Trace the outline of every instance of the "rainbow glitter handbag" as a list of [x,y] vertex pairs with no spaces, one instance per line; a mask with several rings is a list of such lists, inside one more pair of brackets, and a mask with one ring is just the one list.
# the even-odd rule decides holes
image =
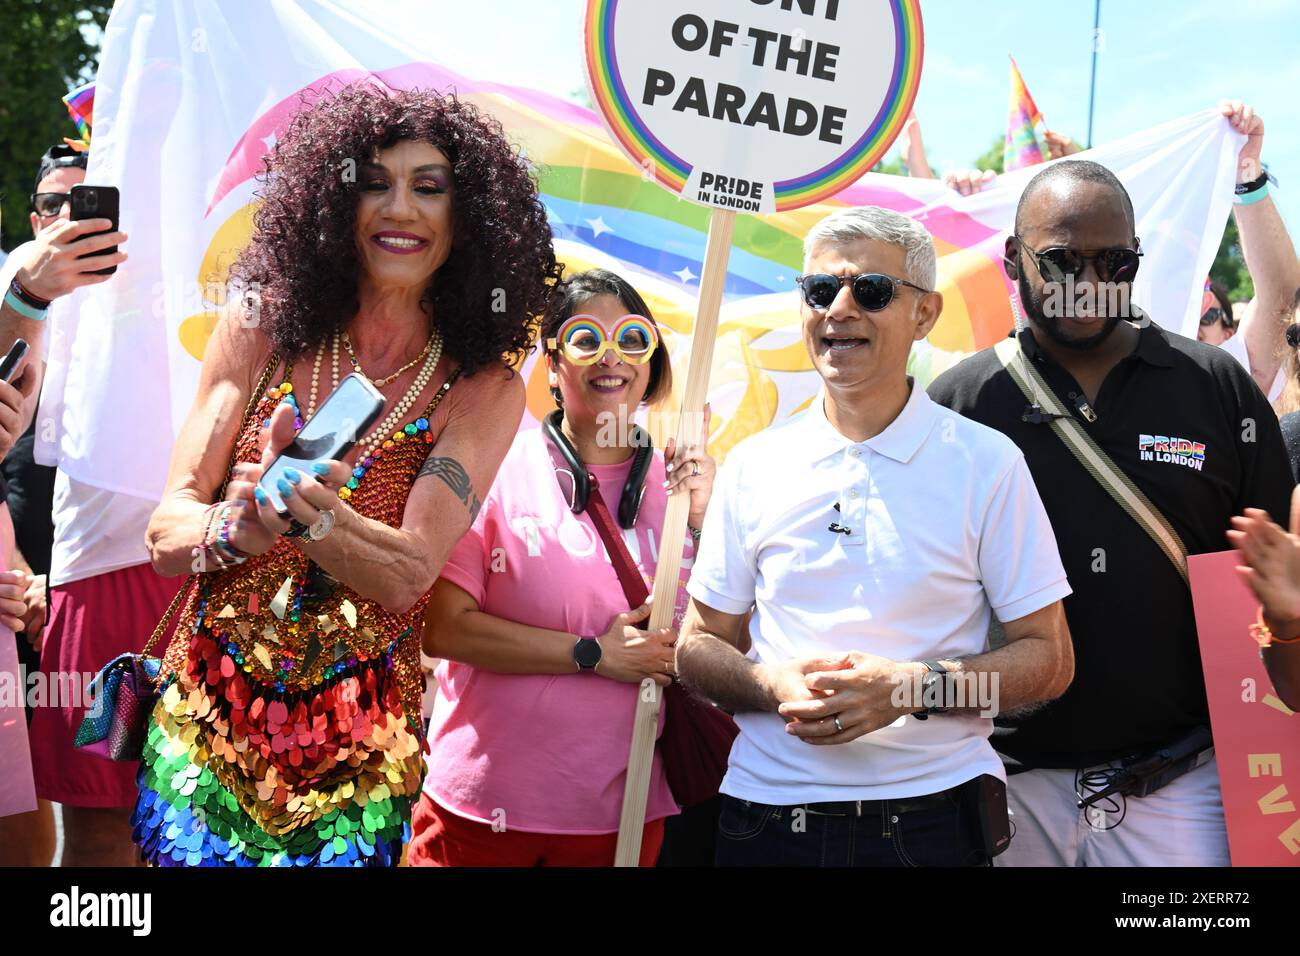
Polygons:
[[160,659],[142,654],[123,653],[100,670],[88,688],[92,701],[74,739],[74,745],[88,753],[114,760],[140,760],[145,734],[145,722],[158,697],[158,679],[161,668]]
[[149,653],[171,623],[184,598],[194,589],[198,576],[193,574],[179,590],[140,653],[124,653],[113,659],[98,672],[88,688],[91,703],[74,738],[74,746],[88,753],[114,760],[135,761],[141,759],[147,719],[158,699],[161,660]]
[[[74,746],[86,752],[112,760],[137,761],[141,758],[146,734],[146,721],[159,697],[159,681],[162,661],[149,653],[169,627],[186,597],[196,590],[199,575],[193,574],[180,588],[139,654],[125,653],[113,659],[98,672],[88,688],[91,703],[74,737]],[[247,422],[279,361],[278,355],[272,355],[259,383],[252,392],[243,420]],[[219,502],[224,496],[234,464],[233,452],[226,479],[216,497]]]

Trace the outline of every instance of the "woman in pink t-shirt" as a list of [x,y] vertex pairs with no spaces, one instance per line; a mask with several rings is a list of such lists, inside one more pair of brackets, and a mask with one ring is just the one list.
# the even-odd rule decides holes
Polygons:
[[[438,692],[429,730],[429,772],[414,817],[410,865],[475,866],[612,865],[639,683],[648,676],[665,685],[673,674],[676,628],[644,631],[649,604],[632,611],[591,514],[604,507],[645,579],[652,578],[668,494],[690,494],[690,512],[680,580],[687,580],[716,469],[704,449],[666,449],[670,471],[631,419],[639,405],[655,403],[672,392],[668,355],[644,300],[629,284],[611,272],[595,270],[573,276],[542,330],[552,392],[561,408],[544,426],[518,435],[470,530],[455,548],[433,590],[426,620],[424,652],[442,660],[435,673]],[[678,810],[655,754],[640,862],[653,866],[663,839],[664,820]],[[685,607],[686,592],[680,588],[675,625]],[[584,501],[582,471],[594,478]]]

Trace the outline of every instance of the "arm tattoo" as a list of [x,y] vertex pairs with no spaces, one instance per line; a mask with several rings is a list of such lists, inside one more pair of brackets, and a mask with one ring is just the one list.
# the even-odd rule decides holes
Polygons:
[[469,477],[465,469],[456,459],[449,457],[430,456],[417,473],[416,480],[427,475],[435,476],[445,483],[469,510],[471,524],[473,523],[481,507],[481,502],[475,494]]

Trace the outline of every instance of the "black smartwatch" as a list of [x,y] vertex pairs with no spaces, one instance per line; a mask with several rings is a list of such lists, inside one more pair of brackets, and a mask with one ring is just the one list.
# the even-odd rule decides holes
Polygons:
[[950,672],[936,660],[928,660],[920,662],[930,671],[922,677],[922,703],[929,700],[940,700],[941,706],[926,707],[912,715],[921,720],[927,719],[929,715],[946,713],[949,709],[948,704],[952,696],[950,692],[951,682],[948,676]]
[[579,671],[585,672],[594,671],[602,658],[602,650],[597,638],[582,637],[576,642],[573,649],[573,659]]

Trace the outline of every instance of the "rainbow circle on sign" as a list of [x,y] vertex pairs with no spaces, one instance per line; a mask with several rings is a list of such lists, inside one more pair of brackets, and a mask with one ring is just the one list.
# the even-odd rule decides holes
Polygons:
[[[645,98],[650,95],[635,88],[638,75],[620,60],[617,29],[620,13],[644,17],[647,5],[672,7],[672,0],[588,0],[584,41],[589,84],[597,106],[612,134],[632,161],[670,190],[682,195],[695,166],[704,162],[693,155],[700,138],[680,136],[670,149],[646,119]],[[770,184],[777,212],[821,202],[857,180],[883,156],[902,130],[917,94],[923,57],[923,29],[918,0],[872,0],[873,15],[877,3],[887,11],[893,28],[892,43],[886,42],[884,61],[892,48],[892,59],[882,100],[869,122],[849,131],[854,135],[833,158],[820,157],[815,168],[776,179]],[[724,13],[753,11],[814,9],[818,4],[808,0],[750,0],[755,5],[733,4]],[[737,35],[726,47],[717,47],[718,55],[749,55],[754,43]],[[843,49],[855,43],[852,31],[822,31]],[[829,8],[858,15],[860,9],[845,0]],[[715,118],[726,109],[716,101],[707,107]],[[636,35],[638,48],[658,38]],[[625,61],[637,54],[625,49]],[[851,63],[851,55],[842,58],[842,64]],[[774,58],[769,56],[765,65],[770,67]]]

